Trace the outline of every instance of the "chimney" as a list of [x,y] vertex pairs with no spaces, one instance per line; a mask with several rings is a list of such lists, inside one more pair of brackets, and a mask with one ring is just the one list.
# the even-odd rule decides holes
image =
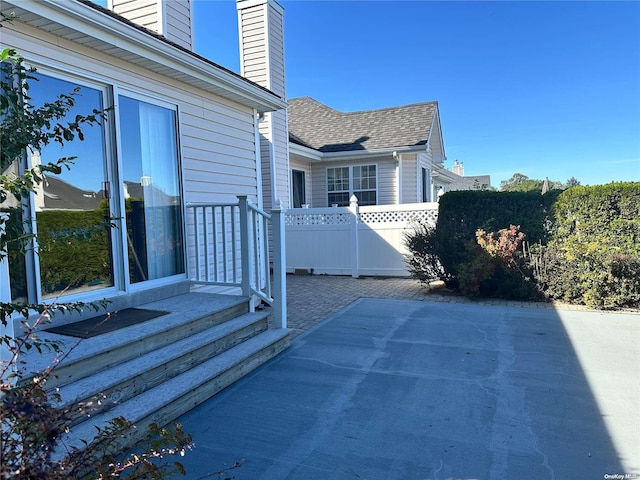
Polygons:
[[135,2],[128,0],[109,0],[108,4],[110,9],[114,12],[141,26],[145,27],[163,36],[169,40],[189,50],[193,50],[192,0],[139,0]]
[[[268,89],[282,98],[286,98],[284,50],[284,9],[274,0],[237,0],[240,46],[240,64],[242,76]],[[288,141],[288,122],[286,110],[266,113],[259,125],[262,175],[263,208],[272,209],[277,198],[282,202],[282,208],[290,208],[290,179]]]
[[455,160],[452,169],[453,173],[454,173],[460,176],[464,176],[464,167],[462,162],[458,162],[458,160]]

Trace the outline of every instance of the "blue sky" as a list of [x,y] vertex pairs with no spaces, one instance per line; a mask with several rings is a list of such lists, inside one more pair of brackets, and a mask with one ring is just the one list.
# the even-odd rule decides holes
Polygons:
[[[285,39],[288,97],[310,96],[340,111],[359,111],[435,100],[439,102],[448,168],[456,158],[464,163],[466,175],[491,174],[493,187],[517,172],[535,178],[565,181],[573,175],[584,184],[600,184],[612,181],[640,181],[640,2],[542,2],[298,1],[280,1],[285,9]],[[237,17],[234,0],[195,0],[195,50],[230,70],[239,72]]]

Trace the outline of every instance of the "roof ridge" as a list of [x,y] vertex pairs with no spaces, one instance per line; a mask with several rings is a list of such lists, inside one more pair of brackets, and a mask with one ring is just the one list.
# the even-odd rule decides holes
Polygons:
[[343,112],[337,111],[340,113],[346,115],[361,114],[363,113],[378,112],[403,109],[411,107],[427,105],[438,105],[438,101],[428,101],[424,102],[418,102],[410,104],[396,106],[386,107],[374,109],[362,110],[350,112]]

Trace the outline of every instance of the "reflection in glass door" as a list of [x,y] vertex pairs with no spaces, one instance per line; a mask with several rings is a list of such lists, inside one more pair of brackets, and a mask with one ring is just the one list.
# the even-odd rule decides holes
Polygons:
[[119,96],[119,114],[123,185],[125,203],[129,268],[129,279],[132,284],[167,277],[185,272],[183,246],[181,201],[179,183],[176,114],[174,110],[124,96]]
[[[32,166],[54,162],[63,157],[76,157],[69,169],[64,169],[60,175],[47,175],[35,195],[35,212],[38,235],[41,295],[46,298],[114,286],[112,237],[110,224],[111,212],[108,194],[108,183],[104,125],[83,126],[84,141],[76,138],[65,143],[64,147],[54,143],[48,145],[39,152],[29,152]],[[30,83],[30,103],[37,107],[53,100],[61,93],[71,93],[77,85],[67,81],[39,74],[39,81]],[[79,95],[75,96],[75,105],[62,122],[74,121],[76,114],[85,115],[104,108],[103,91],[82,85]]]

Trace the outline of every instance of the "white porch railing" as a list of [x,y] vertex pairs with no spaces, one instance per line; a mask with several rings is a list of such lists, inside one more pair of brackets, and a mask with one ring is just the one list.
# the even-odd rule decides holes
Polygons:
[[286,213],[286,241],[287,247],[286,264],[288,273],[298,269],[312,271],[316,274],[366,276],[409,276],[404,257],[407,252],[404,242],[404,234],[411,229],[417,221],[426,221],[435,227],[438,213],[438,203],[424,203],[378,206],[358,206],[356,197],[352,197],[350,207],[288,209]]
[[[286,328],[286,272],[284,258],[284,226],[282,210],[278,207],[269,214],[261,210],[251,203],[246,196],[238,196],[238,203],[228,204],[186,204],[190,264],[189,269],[192,283],[206,285],[241,287],[243,295],[251,297],[255,295],[273,307],[274,324],[279,328]],[[269,258],[272,250],[273,259]],[[271,250],[269,236],[272,240]]]

